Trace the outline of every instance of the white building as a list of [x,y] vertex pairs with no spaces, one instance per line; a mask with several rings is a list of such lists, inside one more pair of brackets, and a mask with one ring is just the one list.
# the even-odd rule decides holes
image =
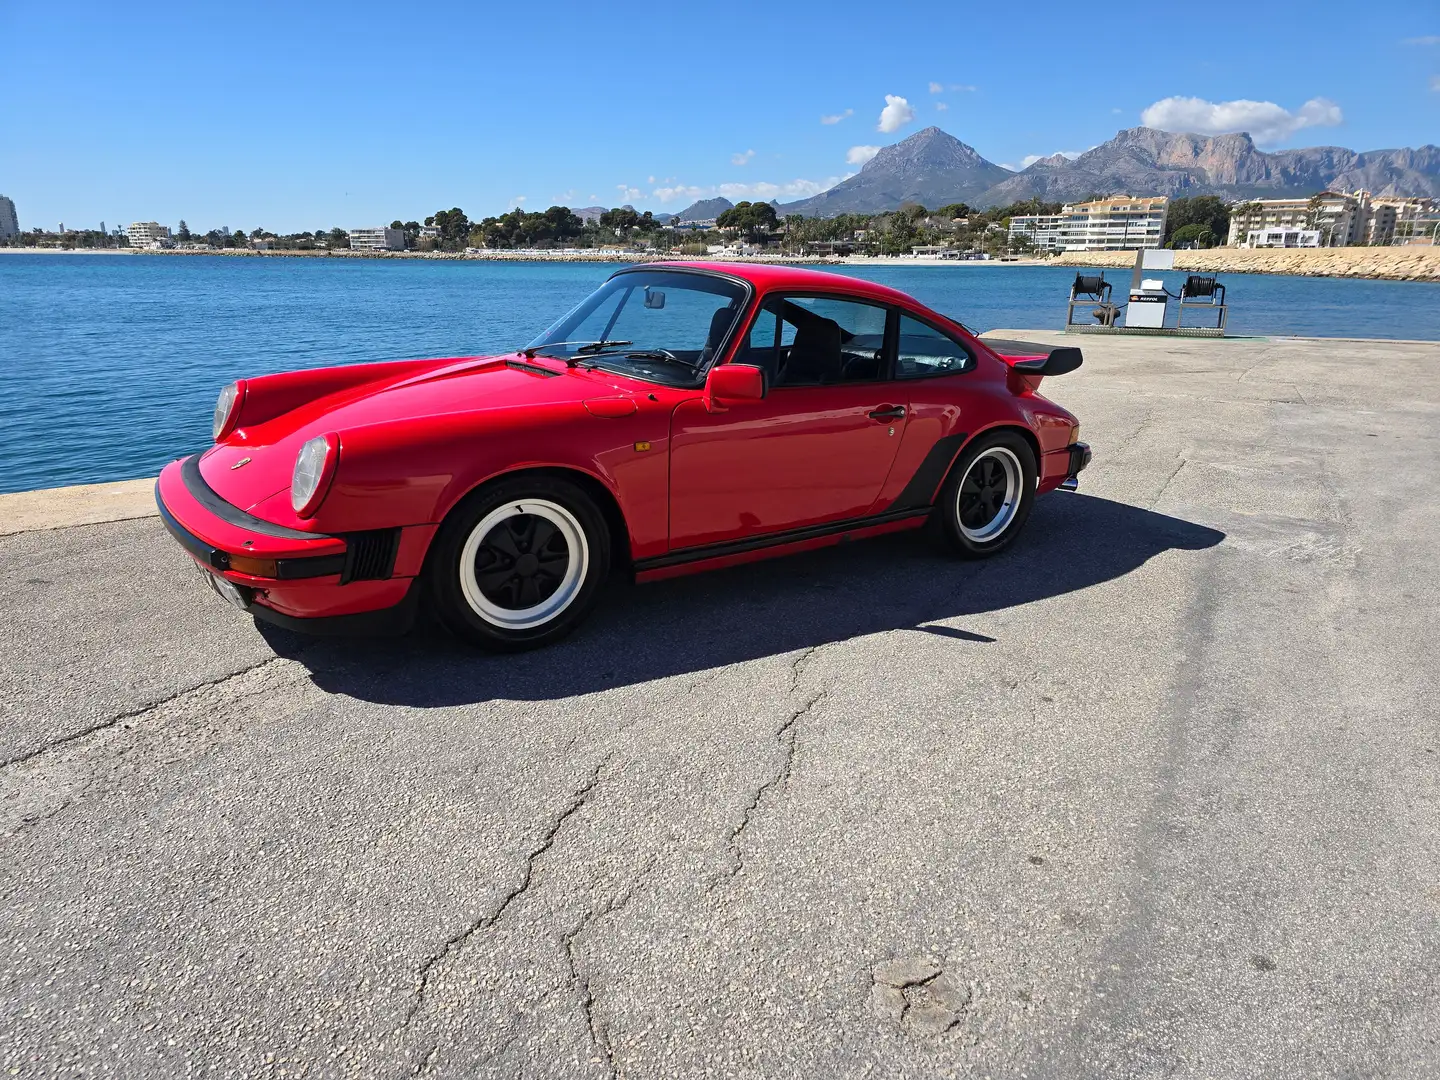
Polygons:
[[158,248],[168,246],[170,242],[170,229],[153,222],[135,222],[130,224],[126,231],[130,247],[144,249]]
[[1231,246],[1247,244],[1250,233],[1278,229],[1318,231],[1321,237],[1319,246],[1330,247],[1346,246],[1364,241],[1371,212],[1369,192],[1359,191],[1351,194],[1327,192],[1304,198],[1258,200],[1233,205],[1227,242]]
[[1169,199],[1165,197],[1140,198],[1119,194],[1096,200],[1062,206],[1061,214],[1020,216],[1011,219],[1009,233],[1011,240],[1023,235],[1040,251],[1083,251],[1152,249],[1162,247]]
[[1321,234],[1319,230],[1306,230],[1280,226],[1248,231],[1245,246],[1251,248],[1317,248],[1321,246]]
[[1063,237],[1064,233],[1062,226],[1064,215],[1034,215],[1011,217],[1008,235],[1012,248],[1017,237],[1025,237],[1036,250],[1044,252],[1057,252],[1065,250]]
[[400,251],[405,249],[405,239],[403,229],[383,227],[349,229],[350,246],[352,250],[378,250]]
[[19,235],[18,219],[14,201],[8,197],[0,195],[0,241]]
[[388,227],[366,227],[349,230],[350,245],[352,250],[404,250],[405,246],[404,230]]
[[1424,197],[1381,196],[1373,199],[1370,219],[1367,225],[1366,236],[1367,242],[1373,245],[1393,245],[1432,244],[1436,242],[1436,226],[1440,219],[1440,200]]

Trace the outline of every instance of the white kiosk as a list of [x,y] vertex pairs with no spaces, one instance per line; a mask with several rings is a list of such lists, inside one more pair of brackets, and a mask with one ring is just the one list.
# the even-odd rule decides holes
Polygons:
[[1143,249],[1137,252],[1125,318],[1125,326],[1129,328],[1164,329],[1169,296],[1162,279],[1142,277],[1145,270],[1172,270],[1174,265],[1174,251],[1169,249]]

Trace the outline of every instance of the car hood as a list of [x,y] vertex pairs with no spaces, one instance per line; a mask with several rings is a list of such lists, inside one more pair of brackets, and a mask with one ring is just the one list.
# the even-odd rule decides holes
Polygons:
[[382,378],[310,401],[265,423],[243,428],[204,454],[199,465],[206,483],[227,501],[247,511],[289,487],[296,455],[306,440],[327,432],[340,432],[343,452],[344,430],[374,424],[591,399],[636,391],[635,385],[605,372],[530,361],[513,354],[509,356],[460,359],[397,381]]

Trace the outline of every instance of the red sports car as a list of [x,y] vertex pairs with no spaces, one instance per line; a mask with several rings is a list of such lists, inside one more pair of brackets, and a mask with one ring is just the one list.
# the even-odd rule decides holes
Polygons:
[[404,630],[423,603],[464,639],[499,650],[534,647],[557,639],[582,621],[613,569],[649,581],[933,523],[960,556],[984,557],[1005,548],[1022,528],[1035,496],[1073,483],[1091,457],[1072,414],[1036,393],[1042,377],[1078,368],[1080,351],[983,340],[899,291],[854,278],[779,266],[662,263],[624,268],[522,350],[502,356],[354,365],[242,379],[222,390],[214,412],[214,447],[166,466],[155,489],[163,521],[225,598],[261,619],[306,632]]

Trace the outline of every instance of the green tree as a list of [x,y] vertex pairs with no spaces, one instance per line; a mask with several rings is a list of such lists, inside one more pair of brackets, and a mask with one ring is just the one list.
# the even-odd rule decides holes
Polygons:
[[1202,248],[1211,248],[1217,245],[1217,237],[1208,224],[1195,222],[1183,226],[1175,231],[1167,246],[1173,248],[1182,248],[1192,246]]
[[193,238],[191,232],[185,220],[181,218],[176,235],[176,239],[181,242],[190,242]]
[[433,218],[427,218],[427,224],[433,223],[440,231],[441,247],[446,250],[459,250],[465,246],[472,229],[471,224],[463,211],[458,206],[447,211],[443,210],[437,211]]
[[405,227],[404,223],[398,219],[395,219],[389,227],[395,229],[403,230]]
[[330,229],[328,236],[328,245],[330,249],[348,249],[350,245],[349,235],[346,231],[338,227]]
[[1184,197],[1171,200],[1167,208],[1164,242],[1167,246],[1174,246],[1175,235],[1181,230],[1193,225],[1205,226],[1215,238],[1228,237],[1231,210],[1218,196],[1209,195],[1192,197]]

